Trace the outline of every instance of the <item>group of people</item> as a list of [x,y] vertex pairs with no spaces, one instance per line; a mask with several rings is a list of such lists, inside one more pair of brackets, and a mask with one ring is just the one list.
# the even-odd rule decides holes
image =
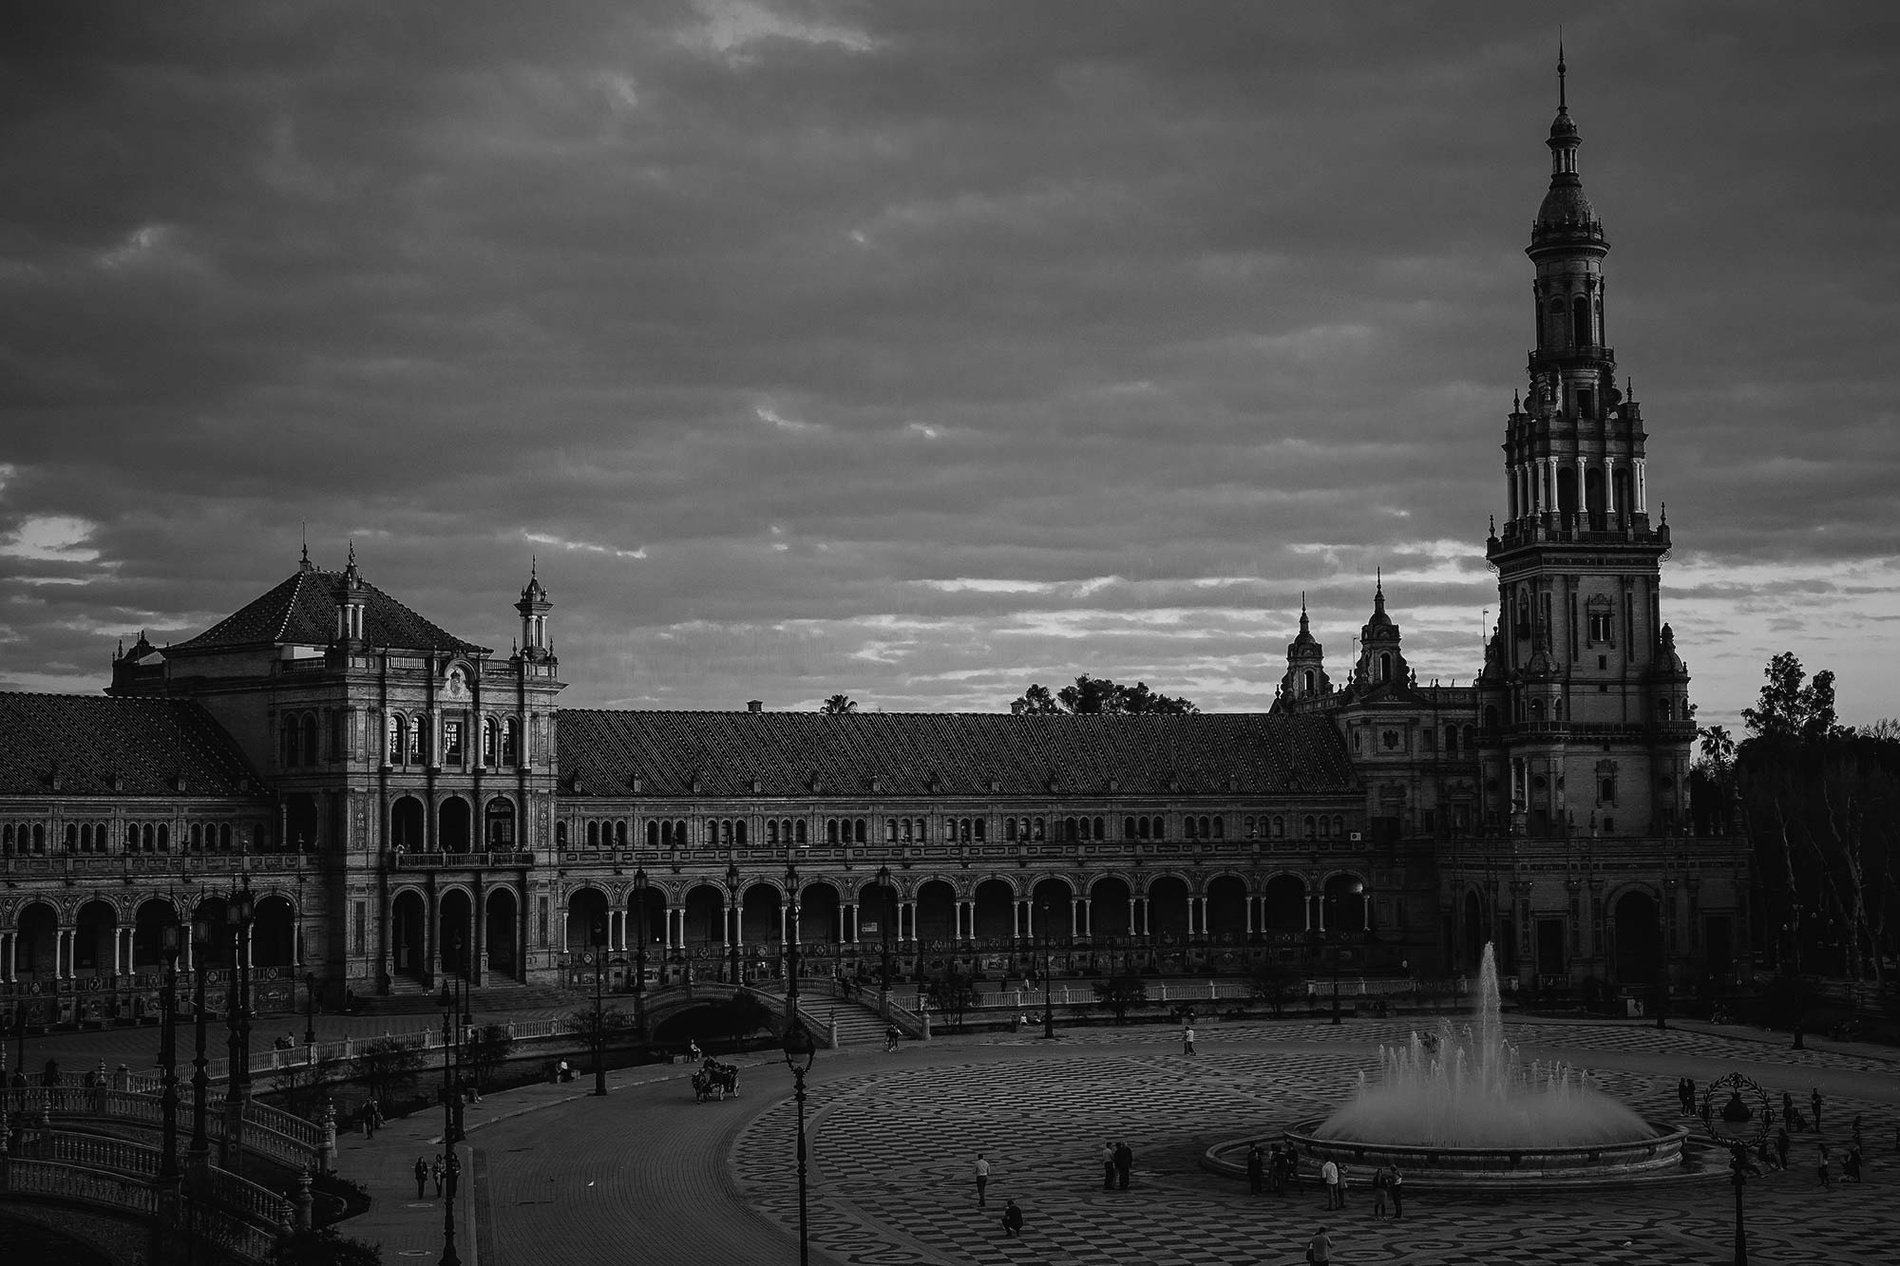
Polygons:
[[1264,1151],[1257,1142],[1250,1147],[1246,1163],[1250,1192],[1254,1195],[1267,1194],[1284,1195],[1290,1187],[1300,1187],[1299,1157],[1293,1149],[1274,1142]]
[[460,1167],[459,1159],[452,1152],[445,1158],[443,1153],[437,1152],[432,1164],[420,1155],[416,1160],[413,1171],[416,1182],[418,1199],[425,1199],[425,1183],[433,1178],[435,1198],[443,1197],[445,1177],[453,1184]]
[[1124,1141],[1112,1144],[1104,1143],[1100,1157],[1103,1174],[1103,1190],[1128,1190],[1134,1161],[1134,1152]]

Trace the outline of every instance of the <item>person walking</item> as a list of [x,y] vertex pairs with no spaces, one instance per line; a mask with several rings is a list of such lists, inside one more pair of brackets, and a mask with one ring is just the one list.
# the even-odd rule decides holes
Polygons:
[[1813,1087],[1810,1094],[1810,1104],[1812,1112],[1812,1126],[1818,1132],[1822,1130],[1822,1120],[1823,1097],[1818,1087]]
[[1020,1237],[1024,1222],[1024,1216],[1016,1201],[1009,1199],[1002,1217],[1002,1223],[1006,1237]]
[[1196,1055],[1195,1043],[1196,1033],[1191,1023],[1184,1026],[1182,1033],[1183,1049],[1184,1055]]
[[1338,1163],[1328,1158],[1321,1167],[1321,1177],[1326,1193],[1326,1210],[1331,1211],[1341,1208],[1340,1189],[1340,1173]]
[[1832,1180],[1830,1167],[1831,1161],[1831,1152],[1828,1144],[1824,1140],[1819,1143],[1817,1172],[1821,1187],[1832,1189]]
[[1306,1248],[1306,1261],[1317,1266],[1324,1266],[1331,1262],[1332,1246],[1327,1228],[1322,1225],[1310,1240]]
[[417,1200],[425,1198],[425,1184],[429,1175],[429,1169],[426,1159],[418,1155],[414,1167],[414,1175],[417,1187]]
[[1246,1170],[1251,1196],[1260,1196],[1263,1191],[1265,1175],[1265,1164],[1264,1155],[1258,1143],[1254,1143],[1250,1147],[1246,1161]]
[[1388,1193],[1392,1207],[1392,1221],[1403,1220],[1403,1175],[1395,1165],[1388,1165]]
[[974,1168],[976,1189],[980,1207],[986,1205],[986,1190],[990,1174],[990,1164],[982,1153],[978,1153]]
[[1791,1140],[1785,1125],[1777,1129],[1774,1139],[1774,1144],[1779,1166],[1784,1171],[1788,1168]]
[[1134,1158],[1132,1150],[1125,1141],[1117,1142],[1113,1155],[1113,1160],[1117,1189],[1128,1191]]
[[434,1182],[435,1190],[435,1195],[438,1199],[442,1196],[445,1173],[445,1168],[442,1154],[438,1153],[430,1171]]
[[1683,1081],[1684,1115],[1693,1116],[1697,1113],[1696,1102],[1697,1088],[1693,1078],[1685,1077]]
[[1115,1180],[1115,1150],[1114,1145],[1104,1142],[1100,1156],[1103,1172],[1103,1190],[1113,1190]]
[[897,1051],[901,1034],[896,1025],[889,1025],[885,1032],[885,1049],[887,1053]]
[[1851,1181],[1858,1184],[1862,1181],[1862,1151],[1859,1145],[1849,1145],[1842,1166],[1842,1173],[1844,1181]]

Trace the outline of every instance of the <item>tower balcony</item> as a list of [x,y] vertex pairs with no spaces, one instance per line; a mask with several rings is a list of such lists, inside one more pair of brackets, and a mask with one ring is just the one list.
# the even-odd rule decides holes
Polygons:
[[1666,525],[1652,529],[1647,514],[1570,513],[1536,513],[1505,522],[1499,536],[1492,538],[1487,552],[1491,554],[1528,545],[1550,544],[1610,546],[1623,545],[1669,547],[1669,535]]

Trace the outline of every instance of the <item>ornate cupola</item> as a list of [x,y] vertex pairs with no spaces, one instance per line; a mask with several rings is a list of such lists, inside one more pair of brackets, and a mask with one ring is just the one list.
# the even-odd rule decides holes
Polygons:
[[1354,675],[1355,684],[1362,688],[1396,683],[1403,685],[1409,682],[1410,672],[1403,655],[1399,628],[1386,611],[1381,574],[1375,577],[1374,609],[1361,632],[1361,648]]
[[361,644],[365,637],[365,614],[368,600],[367,587],[358,569],[352,541],[349,547],[347,563],[336,584],[337,613],[336,642],[352,645]]
[[552,605],[544,588],[538,578],[538,558],[531,561],[531,576],[515,607],[522,620],[520,655],[530,661],[551,658],[551,645],[548,638],[547,617]]
[[1305,597],[1302,592],[1298,633],[1287,649],[1287,669],[1279,690],[1280,700],[1292,702],[1316,698],[1331,693],[1332,687],[1325,671],[1323,646],[1311,632]]

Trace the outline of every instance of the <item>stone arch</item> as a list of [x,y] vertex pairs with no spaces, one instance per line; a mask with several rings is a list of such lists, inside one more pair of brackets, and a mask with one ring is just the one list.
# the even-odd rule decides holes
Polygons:
[[319,831],[319,813],[316,796],[300,792],[286,795],[284,799],[284,848],[297,852],[313,850],[321,843]]
[[1059,876],[1049,876],[1038,880],[1032,889],[1031,902],[1034,913],[1034,929],[1037,937],[1046,937],[1054,944],[1066,945],[1072,943],[1072,903],[1074,891],[1067,879]]
[[700,882],[689,887],[684,898],[683,934],[688,947],[719,947],[725,944],[728,901],[728,893],[721,887],[709,882]]
[[437,937],[438,958],[443,972],[472,979],[474,974],[474,901],[468,889],[456,884],[441,892],[438,898]]
[[421,800],[412,795],[402,795],[393,802],[390,809],[390,847],[409,852],[421,851],[426,845],[426,825],[424,808]]
[[21,909],[16,925],[15,965],[19,976],[24,979],[30,976],[53,979],[57,970],[57,933],[61,924],[59,913],[49,901],[30,901]]
[[1327,932],[1354,933],[1369,931],[1367,885],[1362,876],[1349,872],[1338,872],[1326,877],[1322,886],[1322,898],[1324,910],[1323,926]]
[[946,879],[933,877],[922,882],[917,888],[914,907],[915,939],[922,941],[945,941],[955,938],[957,913],[957,894],[952,883]]
[[511,798],[497,795],[490,798],[484,808],[483,837],[487,851],[496,852],[517,851],[519,835],[516,806]]
[[1088,888],[1089,912],[1089,929],[1092,939],[1099,944],[1115,940],[1127,941],[1132,935],[1134,906],[1132,887],[1124,876],[1112,874],[1097,877]]
[[739,900],[741,942],[776,944],[781,941],[781,917],[782,899],[779,889],[772,883],[756,882],[742,889]]
[[513,888],[500,887],[490,890],[485,897],[485,924],[484,947],[487,959],[486,969],[512,979],[521,979],[521,966],[517,956],[519,940],[519,902]]
[[290,967],[296,963],[297,917],[292,903],[284,895],[272,894],[259,897],[254,908],[255,918],[251,935],[251,963],[257,967]]
[[1244,941],[1247,933],[1248,919],[1247,903],[1249,895],[1245,881],[1235,874],[1213,876],[1206,886],[1206,931],[1214,939],[1223,943],[1238,943]]
[[1307,891],[1304,879],[1297,874],[1283,873],[1271,877],[1264,886],[1261,919],[1263,931],[1278,933],[1303,932],[1307,926]]
[[974,910],[974,932],[978,938],[1001,939],[1016,936],[1015,890],[1005,879],[990,877],[978,882],[973,892]]
[[473,851],[474,832],[472,811],[468,800],[462,796],[452,794],[442,799],[438,811],[438,838],[440,851],[447,853],[465,853]]
[[610,901],[606,893],[599,887],[587,885],[570,892],[567,902],[564,924],[563,948],[570,953],[579,953],[588,950],[598,938],[600,930],[605,928]]
[[[164,964],[164,929],[179,924],[179,911],[169,899],[154,896],[143,899],[134,911],[133,928],[132,968],[135,972],[159,970]],[[189,939],[189,929],[180,929],[180,947]]]
[[414,888],[405,888],[392,895],[389,914],[390,950],[395,976],[425,981],[428,969],[428,913],[423,894]]
[[1633,886],[1609,899],[1608,908],[1611,913],[1610,935],[1612,944],[1615,979],[1623,984],[1647,984],[1660,979],[1665,951],[1660,909],[1656,896],[1645,888]]
[[71,969],[74,974],[112,975],[114,966],[114,940],[117,935],[119,922],[117,909],[105,899],[94,898],[83,903],[75,914]]
[[1150,881],[1147,891],[1150,933],[1157,937],[1181,939],[1189,934],[1189,903],[1191,891],[1185,879],[1179,875],[1165,874],[1157,876]]
[[832,945],[838,942],[841,897],[837,887],[829,880],[816,880],[802,885],[798,903],[798,941],[804,945]]

